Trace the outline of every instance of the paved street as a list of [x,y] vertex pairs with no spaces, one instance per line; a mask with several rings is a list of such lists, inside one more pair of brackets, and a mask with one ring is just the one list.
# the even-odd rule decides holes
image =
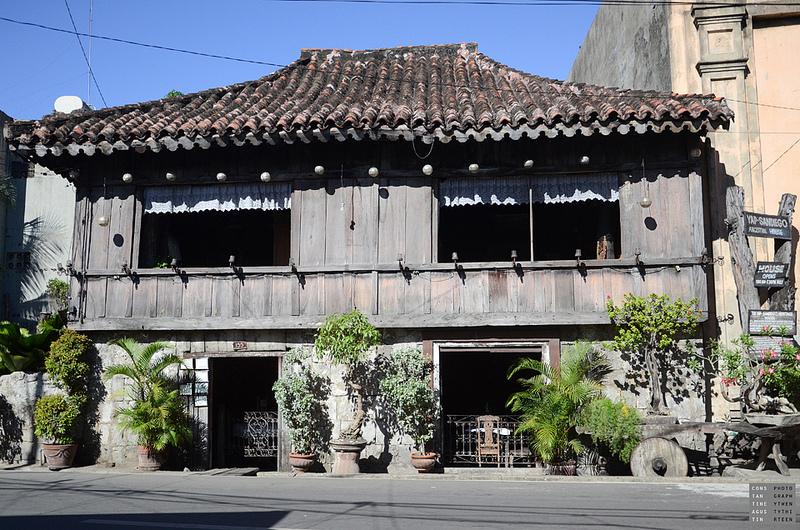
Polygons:
[[652,529],[752,528],[747,521],[749,505],[747,484],[664,484],[545,481],[431,480],[410,480],[378,478],[334,479],[330,478],[238,477],[202,476],[185,474],[56,473],[0,471],[0,530],[71,529],[122,529],[141,528],[231,530],[272,528],[315,529],[493,528],[511,525],[535,528],[599,528]]

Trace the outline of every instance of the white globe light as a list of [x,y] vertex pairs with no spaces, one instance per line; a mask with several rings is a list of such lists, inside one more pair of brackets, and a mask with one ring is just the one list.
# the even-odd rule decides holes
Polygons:
[[133,181],[133,177],[131,173],[124,173],[122,176],[122,178],[123,182],[127,183],[131,183]]
[[580,164],[583,165],[588,165],[590,162],[590,160],[589,156],[583,155],[580,159]]
[[473,163],[468,166],[468,169],[470,173],[477,173],[479,170],[480,169],[478,164],[477,163]]
[[652,205],[652,201],[648,196],[644,196],[640,201],[639,205],[643,208],[648,208]]
[[263,182],[268,182],[271,180],[271,176],[269,172],[265,171],[263,172],[262,172],[260,176],[260,180]]
[[433,172],[433,167],[429,164],[427,164],[422,167],[422,171],[425,175],[430,176]]
[[227,178],[226,174],[222,172],[218,172],[220,173],[217,173],[216,178],[219,182],[224,182]]
[[323,166],[319,165],[317,166],[315,166],[314,171],[317,175],[323,175],[325,171],[325,169]]
[[530,159],[529,159],[524,162],[524,167],[528,169],[533,167],[534,165],[534,161]]
[[369,176],[373,178],[374,178],[378,177],[379,173],[379,169],[376,167],[370,167],[368,171]]
[[99,226],[105,227],[109,225],[110,219],[106,216],[102,215],[97,218],[97,222]]
[[166,180],[171,182],[176,180],[176,175],[172,173],[168,172],[167,172],[165,176]]

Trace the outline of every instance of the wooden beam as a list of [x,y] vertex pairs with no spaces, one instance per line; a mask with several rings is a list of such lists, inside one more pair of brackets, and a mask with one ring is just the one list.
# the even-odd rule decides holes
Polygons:
[[[793,250],[796,243],[793,229],[792,234],[793,240],[775,240],[775,250],[774,261],[776,262],[788,264],[789,273],[784,287],[777,290],[770,295],[769,300],[769,308],[775,310],[780,310],[793,311],[795,307],[795,293],[794,254]],[[797,195],[787,194],[783,194],[779,206],[778,215],[788,217],[789,221],[789,226],[792,226],[792,221]]]
[[730,186],[726,192],[726,207],[727,211],[726,222],[729,228],[728,239],[730,247],[733,269],[733,274],[737,290],[740,318],[743,331],[748,329],[750,309],[759,309],[761,305],[757,290],[754,284],[755,262],[747,237],[744,232],[744,189],[738,186]]

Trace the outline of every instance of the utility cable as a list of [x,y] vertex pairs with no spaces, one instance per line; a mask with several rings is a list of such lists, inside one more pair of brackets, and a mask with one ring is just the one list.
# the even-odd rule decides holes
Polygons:
[[[77,39],[83,56],[94,84],[103,102],[104,107],[109,107],[101,90],[82,42],[73,17],[68,0],[64,0],[69,17],[74,30],[72,33],[74,33]],[[91,35],[82,34],[90,38],[91,38]]]

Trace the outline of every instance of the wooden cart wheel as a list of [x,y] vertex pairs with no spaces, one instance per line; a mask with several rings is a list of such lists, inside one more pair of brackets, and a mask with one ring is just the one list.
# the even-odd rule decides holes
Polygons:
[[632,474],[637,477],[685,477],[688,473],[688,460],[683,450],[675,441],[657,437],[653,437],[642,440],[633,451],[630,462]]

